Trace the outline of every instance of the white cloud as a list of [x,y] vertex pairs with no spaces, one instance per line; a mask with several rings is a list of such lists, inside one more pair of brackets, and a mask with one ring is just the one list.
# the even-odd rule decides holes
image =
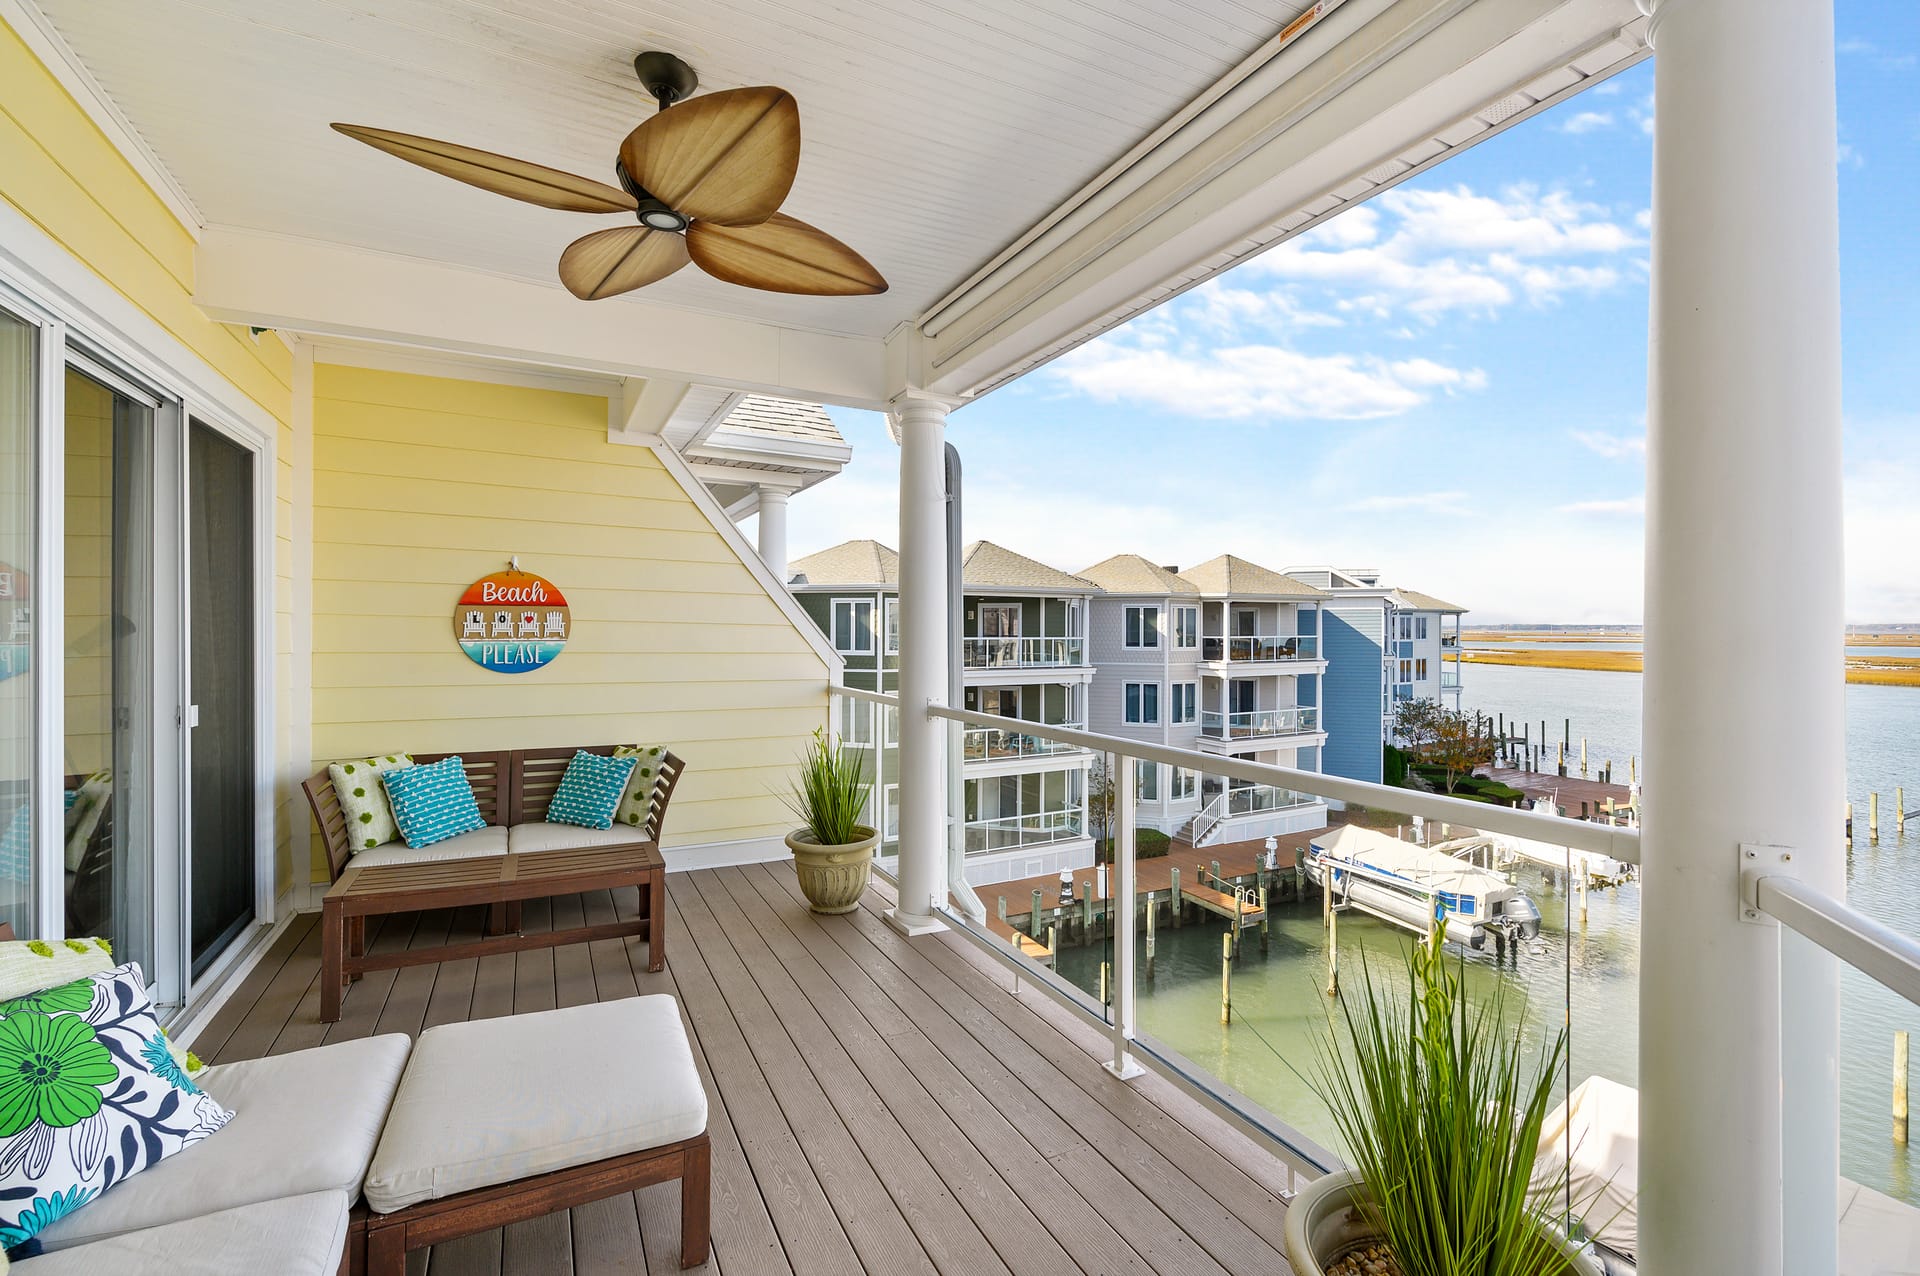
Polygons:
[[1395,415],[1428,402],[1434,394],[1478,390],[1486,386],[1485,374],[1477,369],[1459,369],[1422,358],[1391,361],[1372,356],[1305,354],[1275,345],[1244,345],[1211,349],[1188,348],[1179,350],[1138,346],[1123,331],[1067,353],[1051,367],[1050,374],[1090,398],[1103,403],[1126,401],[1152,405],[1184,416],[1233,420],[1254,418],[1356,420]]
[[1622,82],[1617,79],[1608,79],[1591,90],[1595,96],[1614,96],[1620,93],[1622,89]]
[[1448,490],[1419,493],[1399,493],[1370,496],[1350,502],[1341,507],[1345,512],[1409,512],[1446,516],[1464,516],[1473,512],[1469,493],[1461,490]]
[[1645,511],[1645,499],[1643,495],[1632,497],[1584,500],[1564,504],[1558,507],[1560,513],[1630,518],[1644,517]]
[[1575,430],[1571,436],[1575,442],[1606,459],[1644,458],[1646,451],[1646,439],[1644,435],[1618,435],[1601,431]]
[[1570,134],[1583,134],[1611,127],[1615,121],[1612,113],[1595,111],[1584,111],[1573,115],[1560,124],[1560,131]]
[[1463,186],[1428,190],[1399,188],[1280,246],[1249,264],[1246,272],[1277,280],[1290,289],[1320,289],[1335,313],[1384,319],[1400,311],[1433,324],[1449,313],[1494,313],[1519,301],[1546,306],[1564,294],[1599,292],[1616,286],[1624,275],[1612,261],[1643,247],[1645,238],[1598,206],[1579,201],[1566,192],[1521,185],[1487,196]]

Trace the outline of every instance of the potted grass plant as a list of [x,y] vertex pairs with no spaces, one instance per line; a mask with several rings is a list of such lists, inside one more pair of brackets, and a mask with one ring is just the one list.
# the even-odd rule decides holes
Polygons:
[[1506,1022],[1500,993],[1477,1005],[1463,993],[1463,967],[1450,970],[1439,929],[1410,949],[1405,996],[1377,984],[1369,968],[1358,997],[1329,1012],[1329,1034],[1307,1079],[1330,1108],[1353,1165],[1303,1188],[1289,1208],[1284,1231],[1289,1260],[1298,1276],[1599,1276],[1600,1268],[1558,1223],[1563,1198],[1538,1187],[1533,1170],[1542,1124],[1550,1107],[1554,1076],[1567,1051],[1566,1031],[1535,1054]]
[[873,849],[880,838],[876,830],[859,822],[872,792],[865,753],[816,728],[786,801],[803,825],[784,839],[793,856],[800,886],[814,913],[843,914],[856,908],[870,881]]

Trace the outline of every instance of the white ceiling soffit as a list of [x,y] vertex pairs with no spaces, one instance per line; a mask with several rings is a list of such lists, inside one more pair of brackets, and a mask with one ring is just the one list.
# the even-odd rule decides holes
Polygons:
[[673,414],[662,434],[670,444],[682,451],[704,440],[746,396],[741,392],[708,385],[698,385],[690,387],[678,410]]
[[[1183,105],[1230,72],[1302,7],[1302,0],[1130,0],[1036,4],[1028,0],[838,0],[832,5],[770,0],[380,0],[29,0],[191,197],[209,227],[284,236],[541,284],[579,309],[602,313],[650,304],[876,341],[914,318]],[[465,143],[611,182],[618,143],[656,110],[631,68],[634,55],[649,48],[677,53],[693,64],[703,92],[769,83],[791,90],[801,106],[804,153],[786,211],[839,237],[867,257],[892,284],[885,296],[853,298],[795,297],[735,287],[688,268],[632,298],[577,304],[555,282],[556,261],[568,241],[621,220],[532,207],[447,180],[328,131],[330,120],[363,123]]]
[[923,383],[960,397],[987,392],[1081,343],[1647,57],[1650,52],[1635,0],[1346,0],[1306,28],[1275,60],[1289,67],[1273,91],[1250,103],[1223,96],[1213,109],[1239,108],[1239,115],[1163,141],[1171,153],[1146,157],[1142,178],[1075,197],[1084,209],[1012,250],[924,317]]

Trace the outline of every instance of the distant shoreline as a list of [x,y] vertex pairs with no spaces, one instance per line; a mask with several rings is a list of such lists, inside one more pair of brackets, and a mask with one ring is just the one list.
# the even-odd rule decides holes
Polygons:
[[[1496,649],[1492,650],[1469,650],[1445,656],[1449,660],[1458,659],[1466,663],[1611,672],[1643,672],[1643,656],[1639,650],[1518,650]],[[1920,658],[1889,656],[1847,656],[1846,661],[1846,683],[1857,685],[1904,686],[1920,687]],[[1465,635],[1466,640],[1497,641],[1501,639]],[[1538,641],[1531,637],[1520,641]],[[1909,642],[1898,645],[1920,645]]]
[[[1587,644],[1604,641],[1620,641],[1637,642],[1642,639],[1642,630],[1601,626],[1592,628],[1571,628],[1543,630],[1489,628],[1462,631],[1462,640],[1469,642],[1507,642],[1578,643]],[[1848,632],[1845,644],[1852,646],[1920,646],[1920,632]]]

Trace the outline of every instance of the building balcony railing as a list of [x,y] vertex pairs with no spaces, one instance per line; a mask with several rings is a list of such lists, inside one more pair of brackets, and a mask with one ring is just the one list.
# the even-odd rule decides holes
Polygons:
[[971,637],[960,640],[963,669],[1085,667],[1085,640],[1079,637]]
[[1255,739],[1314,733],[1320,730],[1317,707],[1295,707],[1291,708],[1222,714],[1214,711],[1203,711],[1200,716],[1200,734],[1204,736],[1220,739]]
[[1456,690],[1460,688],[1460,674],[1458,670],[1441,670],[1440,675],[1440,686],[1442,690]]
[[1222,815],[1227,818],[1269,813],[1315,805],[1320,799],[1294,790],[1271,785],[1255,785],[1228,789]]
[[[968,763],[1083,753],[1084,749],[1078,746],[1044,738],[1027,731],[1024,724],[1001,727],[971,727],[963,732],[963,757]],[[1085,729],[1083,723],[1034,724],[1033,726],[1051,725],[1073,730]]]
[[1024,848],[1077,839],[1085,835],[1084,809],[1079,808],[971,821],[965,824],[965,844],[967,853],[972,854]]
[[1207,662],[1252,663],[1268,663],[1319,660],[1317,635],[1269,635],[1207,636],[1202,639],[1202,659]]

